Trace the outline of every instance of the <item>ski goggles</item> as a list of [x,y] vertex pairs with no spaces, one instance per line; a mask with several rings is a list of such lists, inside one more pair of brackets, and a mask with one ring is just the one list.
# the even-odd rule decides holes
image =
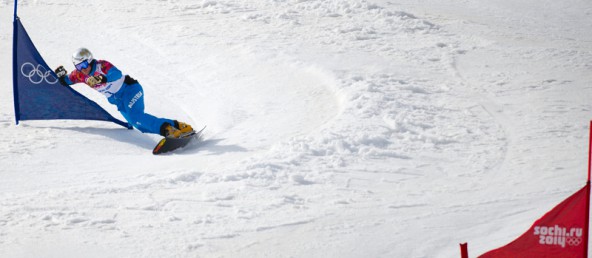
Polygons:
[[88,68],[90,64],[89,64],[88,60],[85,60],[75,65],[76,69],[80,71],[80,70]]

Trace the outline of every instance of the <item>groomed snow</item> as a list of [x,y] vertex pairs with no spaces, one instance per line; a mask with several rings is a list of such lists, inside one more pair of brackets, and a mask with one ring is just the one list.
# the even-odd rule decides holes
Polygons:
[[[585,184],[592,91],[592,2],[576,0],[555,1],[465,0],[388,1],[384,0],[239,0],[19,1],[19,17],[49,66],[65,65],[71,71],[70,54],[80,46],[88,47],[98,59],[105,59],[143,83],[147,112],[188,122],[197,127],[207,126],[204,142],[172,155],[152,156],[151,150],[160,138],[99,121],[23,121],[17,127],[14,122],[11,57],[13,1],[0,0],[0,149],[0,257],[459,257],[458,243],[467,242],[472,257],[508,243],[527,230],[534,221]],[[81,84],[73,87],[121,119],[120,114],[100,95]]]

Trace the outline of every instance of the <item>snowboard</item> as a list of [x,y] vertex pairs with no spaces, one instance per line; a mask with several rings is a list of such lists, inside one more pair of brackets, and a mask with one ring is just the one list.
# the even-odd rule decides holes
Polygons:
[[197,131],[193,131],[185,134],[178,138],[169,138],[165,137],[157,144],[153,150],[153,154],[156,155],[173,151],[177,149],[183,148],[191,142],[200,139],[202,133],[206,127],[205,125],[201,130]]

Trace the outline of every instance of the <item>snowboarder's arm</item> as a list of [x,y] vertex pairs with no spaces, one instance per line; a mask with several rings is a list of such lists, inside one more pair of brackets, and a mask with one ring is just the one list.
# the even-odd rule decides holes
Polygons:
[[84,82],[83,80],[79,79],[82,76],[78,76],[78,72],[77,74],[76,71],[74,71],[64,78],[66,84],[70,85],[78,83]]
[[81,83],[85,82],[85,77],[82,73],[77,71],[72,71],[69,75],[66,70],[63,66],[59,66],[55,71],[56,74],[59,78],[60,83],[64,86],[69,86],[77,83]]
[[121,78],[122,76],[122,72],[109,62],[104,60],[100,60],[101,64],[102,73],[105,74],[106,78],[106,82],[115,81]]
[[61,81],[62,85],[67,86],[72,85],[78,83],[84,83],[85,81],[85,75],[78,71],[74,71],[64,76],[60,77],[60,83]]

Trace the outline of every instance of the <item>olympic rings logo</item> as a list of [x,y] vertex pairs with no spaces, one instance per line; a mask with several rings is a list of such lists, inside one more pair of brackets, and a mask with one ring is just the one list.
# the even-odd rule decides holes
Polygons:
[[44,81],[50,84],[54,84],[58,82],[58,79],[53,76],[50,70],[48,70],[40,64],[36,66],[29,62],[25,62],[21,67],[21,72],[23,76],[29,79],[31,83],[35,84],[39,84]]
[[567,237],[567,241],[568,245],[572,246],[576,246],[580,245],[581,241],[582,243],[582,238],[578,237]]

